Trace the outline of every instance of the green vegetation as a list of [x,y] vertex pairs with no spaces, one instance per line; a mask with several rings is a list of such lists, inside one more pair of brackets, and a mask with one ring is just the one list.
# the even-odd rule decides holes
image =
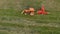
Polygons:
[[[6,1],[0,0],[2,2],[3,2],[0,6],[0,34],[60,34],[60,1],[59,3],[60,0],[32,0],[34,1],[30,0],[25,0],[27,1],[23,0],[15,0],[17,1],[13,0],[8,0],[10,1],[6,2],[7,0]],[[24,15],[20,14],[22,10],[31,6],[35,8],[36,10],[40,8],[43,3],[45,6],[46,11],[50,12],[50,14],[46,15],[39,15],[35,14],[34,16],[26,15],[22,14]],[[18,2],[18,3],[17,4],[17,2]],[[5,4],[4,5],[4,3],[5,3]]]

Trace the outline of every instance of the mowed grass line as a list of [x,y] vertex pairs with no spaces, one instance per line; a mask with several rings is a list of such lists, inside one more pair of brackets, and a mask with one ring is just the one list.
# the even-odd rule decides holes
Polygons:
[[[34,33],[37,33],[37,34],[44,34],[44,33],[47,34],[48,33],[48,34],[60,34],[60,27],[57,27],[57,28],[56,27],[47,27],[47,26],[36,26],[36,25],[33,25],[34,26],[30,25],[30,26],[25,26],[23,27],[23,25],[20,26],[20,23],[19,26],[15,25],[14,24],[12,25],[12,24],[2,24],[0,23],[2,26],[5,26],[7,27],[10,26],[10,27],[19,27],[19,28],[22,28],[23,27],[23,29],[25,29],[24,33],[29,28],[30,30],[27,31],[30,32],[32,34],[33,33],[34,34]],[[5,29],[2,28],[3,30],[7,30],[9,31],[8,29],[5,28]],[[1,27],[0,27],[1,28]],[[18,31],[18,30],[17,30]],[[31,30],[31,31],[30,30]]]
[[[26,19],[31,21],[35,21],[37,23],[60,23],[60,16],[58,15],[50,14],[52,15],[37,15],[31,16],[25,15],[27,16],[23,15],[20,15],[22,14],[15,16],[11,16],[7,14],[8,15],[2,16],[0,16],[1,17],[0,20],[9,20],[7,21],[12,20],[17,20],[24,19],[22,20]],[[13,14],[12,13],[12,15],[13,15]]]
[[0,23],[0,25],[5,26],[17,27],[24,27],[24,25],[23,24],[19,24],[7,23]]

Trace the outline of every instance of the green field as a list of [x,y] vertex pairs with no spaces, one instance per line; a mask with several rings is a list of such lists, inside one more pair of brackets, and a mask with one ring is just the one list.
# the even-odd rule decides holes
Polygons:
[[[1,5],[0,5],[0,34],[60,34],[60,0],[41,0],[41,1],[40,0],[36,0],[35,1],[33,0],[33,1],[27,0],[25,1],[25,0],[9,0],[8,3],[6,2],[7,0],[5,0],[5,1],[4,0],[0,0],[2,3],[0,3]],[[30,6],[30,5],[33,7],[37,10],[39,7],[42,7],[40,5],[44,4],[46,11],[50,12],[50,14],[47,15],[38,15],[36,14],[34,16],[26,15],[23,14],[22,16],[21,11],[28,6]],[[6,2],[8,4],[4,5],[4,2]],[[21,3],[20,5],[19,3]],[[37,8],[36,6],[38,6]],[[3,2],[4,1],[4,2]],[[19,1],[20,1],[20,2]],[[28,2],[27,1],[28,1]],[[18,3],[17,2],[18,2]],[[22,3],[21,2],[22,2]],[[17,4],[16,3],[17,3]]]

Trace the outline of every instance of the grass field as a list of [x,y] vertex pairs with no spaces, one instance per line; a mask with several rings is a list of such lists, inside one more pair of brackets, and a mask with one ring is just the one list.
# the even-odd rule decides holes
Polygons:
[[[34,16],[30,16],[30,15],[22,15],[22,14],[20,14],[22,12],[19,10],[20,7],[17,7],[17,6],[15,7],[15,6],[14,6],[15,4],[13,3],[13,4],[12,3],[10,5],[7,4],[5,7],[3,7],[3,9],[0,9],[0,34],[60,34],[60,9],[59,8],[60,8],[60,4],[59,4],[60,2],[59,2],[60,0],[50,0],[49,1],[47,0],[45,1],[45,0],[41,0],[41,3],[44,4],[47,11],[51,13],[47,15],[38,15],[36,14]],[[36,6],[39,5],[39,1],[35,1],[36,2],[36,5],[32,1],[33,5],[32,6],[34,6],[34,8],[38,8],[39,6],[38,7],[35,7]],[[26,5],[24,5],[22,4],[23,5],[22,7],[24,6],[24,7],[26,7],[26,5],[30,5],[30,4],[26,4]],[[10,9],[4,9],[4,8],[6,8],[6,6],[8,6],[7,8],[9,8],[10,7]],[[17,7],[17,10],[14,9]],[[28,0],[24,1],[27,2]],[[24,2],[23,0],[20,0]],[[21,6],[18,4],[18,6]],[[19,2],[19,0],[17,2]],[[0,6],[2,6],[2,4]],[[46,2],[48,2],[46,3]],[[1,0],[2,1],[2,0]],[[6,2],[6,1],[5,1]],[[10,2],[11,2],[11,1]],[[16,1],[15,1],[16,2]],[[52,1],[52,2],[51,2]],[[51,2],[51,3],[50,3]],[[4,5],[4,4],[3,4]],[[12,4],[12,5],[11,5]],[[14,4],[14,5],[13,5]],[[40,4],[41,5],[41,4]],[[1,7],[2,8],[2,7]],[[23,9],[23,8],[22,9]]]

